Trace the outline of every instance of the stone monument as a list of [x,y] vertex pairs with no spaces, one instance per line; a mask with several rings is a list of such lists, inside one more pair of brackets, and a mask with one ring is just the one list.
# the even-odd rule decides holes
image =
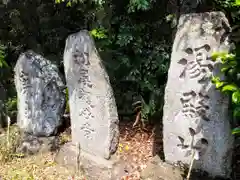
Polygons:
[[[67,39],[64,54],[64,61],[65,73],[69,95],[69,101],[72,135],[72,142],[66,145],[61,149],[57,158],[56,157],[57,162],[61,162],[61,157],[65,156],[64,164],[68,164],[80,162],[87,175],[91,179],[98,179],[100,176],[103,179],[109,179],[113,178],[112,168],[114,163],[111,156],[117,149],[119,136],[118,121],[119,123],[116,104],[112,88],[110,84],[109,78],[98,53],[95,46],[94,41],[86,29],[71,35]],[[78,161],[77,157],[81,158]]]
[[168,79],[165,92],[165,100],[163,120],[164,150],[165,158],[166,162],[173,164],[181,163],[189,165],[193,154],[195,154],[194,168],[208,172],[211,176],[218,176],[229,177],[231,170],[231,162],[233,146],[233,138],[231,134],[228,111],[228,98],[220,93],[211,82],[211,76],[219,73],[219,68],[218,63],[211,60],[211,56],[212,52],[229,50],[228,35],[230,27],[226,18],[222,12],[208,12],[206,13],[200,13],[186,14],[181,16],[179,21],[178,28],[173,45],[170,68],[168,74]]
[[17,92],[18,104],[18,112],[17,123],[20,128],[24,132],[38,137],[41,136],[46,137],[57,134],[57,128],[62,124],[61,119],[65,109],[65,86],[59,71],[58,72],[57,66],[53,65],[50,61],[32,51],[28,51],[20,55],[15,67],[15,84]]

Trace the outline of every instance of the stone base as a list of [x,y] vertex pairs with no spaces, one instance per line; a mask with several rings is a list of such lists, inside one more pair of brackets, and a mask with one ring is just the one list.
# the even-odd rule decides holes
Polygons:
[[150,162],[148,162],[146,169],[144,169],[141,173],[141,179],[162,180],[183,180],[183,176],[184,174],[181,170],[176,167],[174,167],[164,162],[157,156],[154,156]]
[[38,137],[31,135],[25,135],[22,140],[19,147],[17,149],[17,153],[20,153],[25,155],[31,155],[39,153],[43,153],[47,152],[54,151],[59,148],[59,139],[57,136],[47,137]]
[[[92,155],[86,152],[81,151],[79,156],[79,154],[76,145],[70,142],[63,145],[60,149],[55,158],[55,161],[60,164],[68,167],[69,168],[73,168],[77,171],[79,166],[80,171],[87,179],[92,180],[117,180],[126,175],[127,170],[124,168],[128,166],[127,165],[127,164],[120,160],[115,156],[112,156],[110,160],[107,160],[103,158]],[[80,162],[78,166],[78,157],[78,155]]]

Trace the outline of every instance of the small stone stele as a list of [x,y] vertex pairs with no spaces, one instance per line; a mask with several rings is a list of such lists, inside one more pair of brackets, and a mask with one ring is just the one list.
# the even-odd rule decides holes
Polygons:
[[55,135],[59,126],[61,125],[63,119],[61,119],[65,109],[65,86],[61,75],[59,71],[56,66],[42,56],[31,51],[26,52],[21,54],[17,62],[14,70],[15,72],[15,84],[17,92],[18,103],[18,110],[17,123],[20,128],[24,133],[28,133],[35,136],[48,136]]

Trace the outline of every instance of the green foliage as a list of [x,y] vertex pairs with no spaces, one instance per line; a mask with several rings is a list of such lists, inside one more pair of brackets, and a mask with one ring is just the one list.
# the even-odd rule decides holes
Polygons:
[[240,6],[240,0],[235,0],[235,3],[232,5],[236,6]]
[[9,117],[10,115],[10,118],[16,118],[17,116],[17,97],[10,97],[6,102],[5,107],[6,105],[6,111]]
[[[129,3],[127,7],[128,13],[133,13],[137,11],[141,10],[145,11],[150,9],[151,7],[151,3],[155,1],[153,0],[129,0]],[[66,6],[69,7],[73,5],[74,4],[82,4],[88,2],[93,3],[99,6],[103,6],[108,1],[100,0],[66,0],[68,1],[62,0],[55,0],[56,5],[57,4],[62,3],[66,3]]]
[[80,4],[87,3],[87,1],[91,3],[93,3],[101,6],[106,2],[103,0],[65,0],[67,1],[63,0],[55,0],[55,3],[58,4],[62,3],[66,3],[66,6],[69,7],[70,7],[75,4],[79,4],[82,3]]
[[[0,164],[2,163],[6,163],[8,161],[12,160],[15,155],[16,155],[16,151],[19,146],[22,139],[22,135],[18,126],[14,125],[9,127],[9,134],[4,134],[4,135],[0,137]],[[8,143],[7,141],[8,139]]]
[[236,7],[240,6],[240,0],[215,0],[223,7]]
[[[177,15],[168,11],[168,4],[173,2],[166,1],[146,0],[113,0],[109,1],[105,0],[60,0],[50,1],[46,0],[38,1],[16,0],[18,1],[10,1],[7,6],[0,6],[0,15],[1,21],[0,36],[1,42],[8,46],[8,51],[5,61],[10,66],[10,70],[6,71],[7,68],[2,68],[1,80],[8,91],[11,100],[7,103],[10,110],[15,108],[14,102],[15,94],[14,90],[9,84],[13,85],[13,73],[12,71],[19,54],[27,49],[31,49],[41,54],[46,57],[54,57],[49,59],[56,62],[63,73],[62,57],[65,44],[65,40],[68,35],[82,29],[86,29],[90,31],[95,40],[99,52],[103,60],[111,80],[114,89],[117,102],[125,96],[127,96],[127,89],[137,94],[141,99],[141,109],[143,119],[147,119],[157,112],[162,110],[164,90],[167,77],[167,72],[169,65],[173,31],[177,23]],[[239,8],[235,5],[239,5],[238,1],[222,0],[216,0],[216,5],[219,10],[225,9],[230,12],[235,25],[237,22]],[[227,85],[224,89],[227,93],[231,87]],[[179,11],[179,7],[175,7],[175,12]],[[121,83],[122,89],[117,89]],[[224,84],[218,83],[219,88]],[[67,104],[67,111],[70,109]]]
[[[142,25],[134,25],[133,27],[124,24],[120,29],[118,34],[113,41],[115,44],[111,46],[117,47],[115,52],[114,50],[112,54],[112,59],[116,64],[115,68],[112,63],[106,64],[109,71],[114,84],[120,82],[124,81],[131,82],[132,90],[138,93],[142,100],[142,105],[141,112],[143,120],[148,120],[148,118],[158,111],[162,111],[161,106],[164,93],[164,88],[166,81],[167,72],[170,60],[170,46],[162,40],[153,41],[153,40],[149,38],[148,34],[151,34],[147,30],[149,27]],[[123,95],[124,93],[119,94],[119,99]]]
[[141,10],[145,11],[150,9],[151,5],[151,1],[150,3],[151,0],[130,0],[129,3],[128,8],[128,12],[130,13],[135,12]]
[[[215,53],[212,55],[212,59],[216,61],[216,60],[220,62],[222,66],[221,68],[221,72],[225,75],[225,79],[220,79],[220,77],[214,77],[213,76],[212,81],[216,86],[216,88],[220,90],[221,92],[229,94],[231,96],[231,100],[233,109],[233,116],[235,121],[234,124],[238,124],[238,123],[240,116],[240,70],[240,66],[239,62],[240,58],[237,53],[235,54],[223,52],[219,52],[221,53]],[[234,134],[239,134],[239,128],[235,128],[232,132]]]
[[[239,64],[240,56],[240,38],[239,34],[240,20],[240,1],[238,0],[216,0],[217,6],[220,10],[224,10],[228,13],[229,11],[229,18],[231,22],[234,26],[233,25],[231,36],[230,36],[232,40],[235,44],[235,48],[231,53],[225,52],[217,52],[212,54],[212,59],[219,62],[221,65],[221,73],[226,77],[223,79],[221,79],[219,74],[219,77],[214,77],[213,76],[212,81],[220,91],[227,94],[231,97],[231,101],[232,105],[231,106],[233,114],[233,123],[232,121],[233,126],[238,126],[240,122],[240,62]],[[240,134],[239,127],[237,127],[232,130],[232,134]]]
[[238,0],[214,0],[214,1],[216,5],[217,10],[220,10],[226,13],[230,17],[228,17],[230,21],[232,21],[233,24],[231,25],[235,26],[237,23],[239,26],[240,16],[240,1]]
[[105,29],[99,29],[101,28],[97,29],[94,29],[90,31],[90,34],[96,39],[103,39],[107,38],[106,31]]
[[[239,44],[240,40],[239,31],[240,23],[239,25],[240,19],[240,1],[238,0],[217,0],[216,3],[217,3],[219,8],[222,9],[226,10],[226,12],[230,12],[230,16],[229,18],[232,23],[234,26],[231,34],[231,38],[234,43],[235,41],[235,48],[232,53],[224,52],[218,52],[213,54],[212,57],[213,60],[217,60],[222,66],[221,68],[221,72],[225,77],[225,79],[220,79],[220,77],[213,77],[212,81],[221,92],[226,93],[231,97],[232,108],[233,116],[233,126],[238,126],[240,121],[240,66],[239,62],[240,58],[240,53],[239,55],[240,49]],[[232,132],[234,134],[239,134],[239,128],[235,128]]]
[[6,121],[5,120],[7,115],[11,117],[12,117],[11,114],[16,112],[17,108],[15,108],[15,111],[9,111],[8,106],[8,104],[6,104],[6,95],[5,90],[6,92],[6,86],[4,86],[6,83],[7,78],[5,77],[9,76],[9,70],[8,72],[9,67],[6,61],[7,53],[7,49],[5,45],[0,44],[0,85],[4,87],[1,87],[1,93],[0,104],[1,104],[0,111],[1,109],[0,116],[0,126],[4,126],[6,125]]
[[8,67],[8,65],[5,60],[6,56],[6,52],[4,51],[6,51],[6,47],[5,46],[0,44],[0,68]]
[[240,127],[236,128],[235,127],[232,131],[232,134],[240,134]]
[[[112,22],[111,28],[104,28],[102,24],[98,28],[94,28],[91,33],[95,39],[99,51],[104,60],[104,64],[108,71],[115,93],[117,103],[123,99],[123,96],[127,96],[127,89],[131,89],[131,91],[136,92],[141,99],[141,114],[142,120],[146,121],[156,113],[162,111],[164,90],[170,60],[171,44],[170,46],[171,32],[171,28],[164,19],[165,14],[160,15],[162,20],[157,19],[152,22],[139,21],[137,17],[131,14],[138,13],[145,13],[145,9],[136,8],[134,11],[129,12],[129,4],[122,4],[122,7],[116,7],[123,10],[120,12],[112,10]],[[155,12],[149,12],[149,16],[145,16],[145,18],[149,18],[155,15]],[[141,1],[130,1],[136,3],[145,2]],[[165,35],[165,38],[159,36],[160,33]],[[163,30],[157,29],[155,28],[162,26]],[[122,90],[119,90],[119,86],[121,83]],[[164,32],[164,29],[168,29],[168,33]],[[133,102],[128,102],[132,104]]]

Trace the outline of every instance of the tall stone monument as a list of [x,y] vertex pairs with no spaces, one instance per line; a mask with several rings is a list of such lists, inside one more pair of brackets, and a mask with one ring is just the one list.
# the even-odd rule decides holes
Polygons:
[[40,55],[35,53],[32,51],[28,51],[20,55],[20,56],[15,67],[15,84],[17,92],[18,104],[18,113],[17,122],[19,127],[25,132],[32,135],[37,136],[43,136],[47,137],[56,134],[58,128],[62,123],[61,119],[65,109],[65,86],[59,71],[58,72],[57,66],[53,65],[51,62]]
[[[64,61],[65,73],[69,95],[69,101],[72,135],[72,143],[65,146],[66,164],[70,163],[68,150],[72,148],[73,155],[75,152],[75,158],[72,154],[72,160],[76,161],[77,151],[81,154],[80,161],[89,177],[91,179],[99,178],[100,175],[102,178],[111,179],[111,172],[105,171],[102,169],[111,169],[112,161],[110,160],[113,153],[117,150],[119,136],[118,121],[119,123],[117,109],[112,88],[110,84],[109,78],[98,53],[95,46],[94,41],[86,29],[81,31],[71,35],[67,39],[64,54]],[[63,154],[64,148],[59,152]],[[110,173],[109,177],[105,176]]]
[[228,51],[229,48],[227,35],[230,30],[228,22],[224,14],[220,12],[209,12],[197,14],[185,14],[180,17],[178,28],[173,46],[170,67],[168,74],[168,80],[165,92],[165,100],[163,120],[164,149],[165,159],[169,163],[173,164],[177,163],[190,164],[194,152],[195,156],[194,168],[209,172],[213,176],[221,176],[228,177],[231,172],[231,159],[233,144],[233,139],[229,122],[228,105],[228,98],[220,93],[211,82],[211,76],[219,73],[219,65],[211,60],[211,53],[218,51]]

